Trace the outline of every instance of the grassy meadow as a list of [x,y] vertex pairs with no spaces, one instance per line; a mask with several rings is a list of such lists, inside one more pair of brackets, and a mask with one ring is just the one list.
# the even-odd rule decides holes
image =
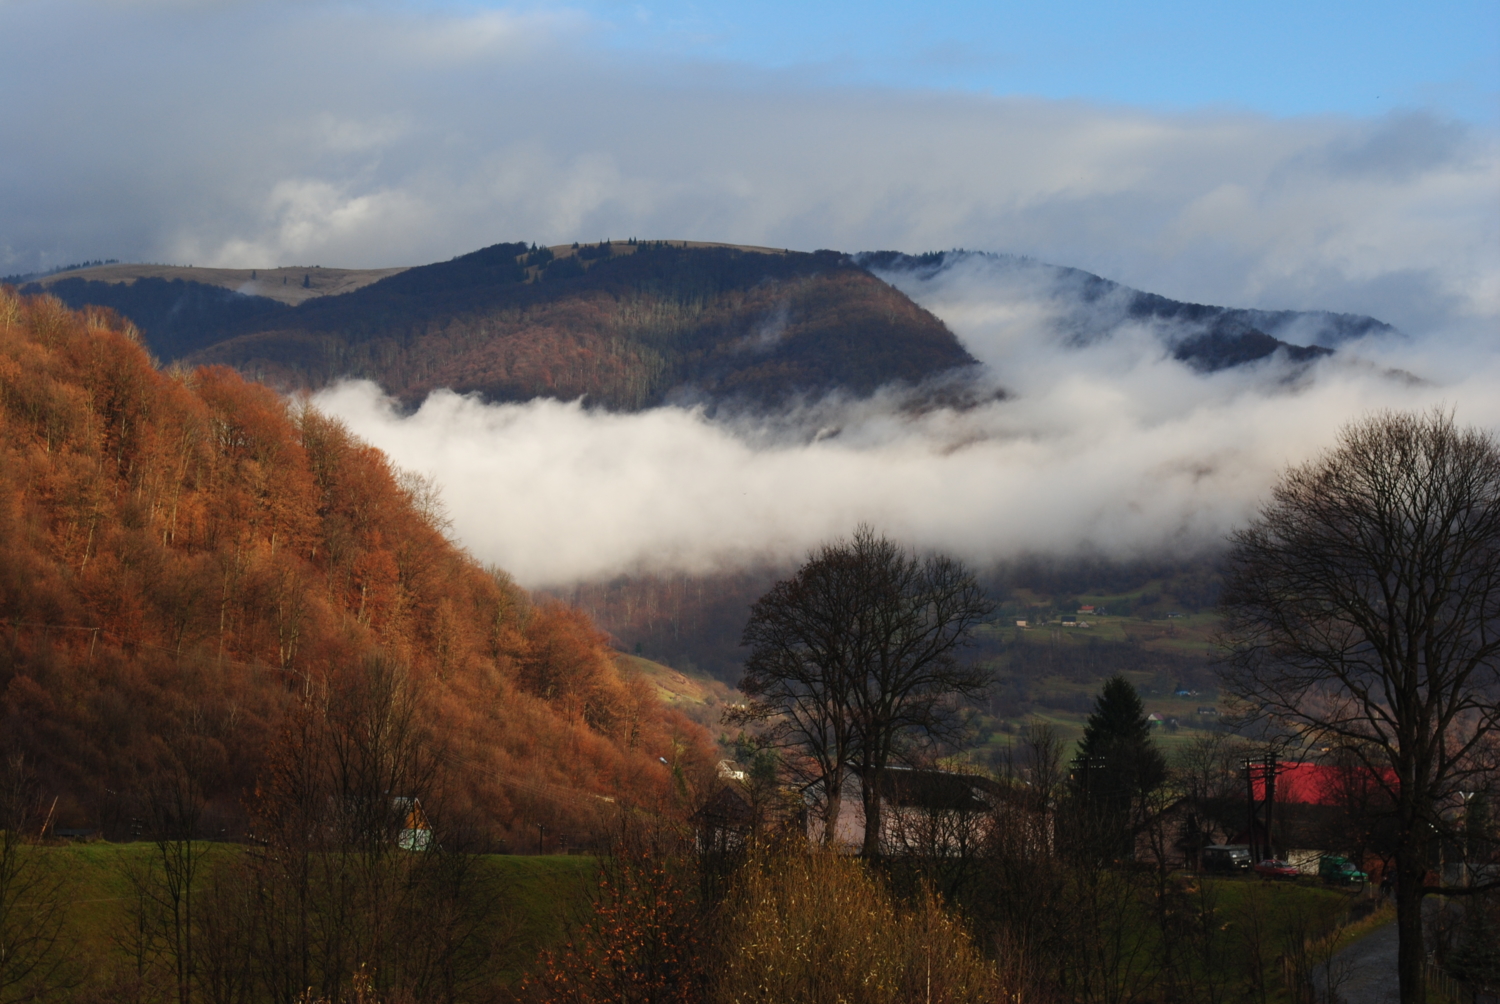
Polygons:
[[[81,972],[98,974],[124,962],[119,943],[129,926],[133,897],[129,875],[133,869],[144,869],[158,850],[151,842],[116,843],[94,842],[35,847],[30,849],[43,857],[49,872],[61,882],[61,897],[65,905],[64,938],[71,961]],[[511,980],[519,977],[541,949],[561,941],[568,923],[584,910],[595,876],[595,858],[581,855],[484,855],[481,859],[481,878],[490,884],[501,904],[498,920],[502,970]],[[241,845],[216,843],[201,845],[205,872],[246,851]]]

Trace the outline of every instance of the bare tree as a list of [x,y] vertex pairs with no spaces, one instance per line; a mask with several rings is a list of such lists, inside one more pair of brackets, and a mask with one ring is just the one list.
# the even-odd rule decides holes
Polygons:
[[29,767],[19,753],[0,760],[0,1001],[39,1000],[49,991],[60,989],[61,975],[67,960],[62,939],[66,891],[62,878],[41,858],[40,849],[27,841],[40,833],[38,793]]
[[1288,469],[1253,523],[1233,535],[1224,592],[1226,683],[1254,718],[1304,744],[1350,749],[1389,795],[1395,816],[1400,989],[1403,1002],[1424,1002],[1421,896],[1432,891],[1471,893],[1423,885],[1434,847],[1463,788],[1488,769],[1500,715],[1495,701],[1500,682],[1500,449],[1490,434],[1455,427],[1450,415],[1384,413],[1345,428],[1335,448],[1311,463]]
[[952,737],[956,695],[975,695],[989,679],[984,671],[961,664],[958,657],[972,630],[994,607],[963,563],[942,554],[920,557],[862,524],[850,539],[823,546],[790,580],[779,583],[755,604],[742,643],[752,649],[740,687],[753,701],[733,714],[730,720],[767,722],[770,741],[806,756],[825,796],[825,839],[831,839],[844,778],[851,769],[859,774],[865,817],[864,854],[880,853],[880,774],[916,741]]
[[844,783],[855,755],[855,726],[851,689],[860,669],[860,654],[853,629],[861,596],[859,567],[842,544],[823,545],[790,579],[778,582],[755,603],[741,641],[750,651],[739,687],[750,701],[725,713],[726,723],[764,723],[763,742],[792,754],[783,761],[790,773],[804,786],[817,783],[824,817],[823,841],[834,841]]
[[972,630],[993,612],[994,606],[963,562],[937,553],[922,558],[862,525],[845,546],[860,569],[862,589],[855,629],[862,670],[852,687],[862,796],[865,820],[864,853],[868,858],[879,855],[881,835],[880,777],[889,764],[905,755],[909,740],[951,740],[957,736],[954,697],[976,697],[990,680],[989,672],[958,660]]

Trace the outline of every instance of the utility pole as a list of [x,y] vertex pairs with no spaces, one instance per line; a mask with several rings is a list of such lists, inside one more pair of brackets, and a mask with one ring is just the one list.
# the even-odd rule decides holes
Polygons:
[[[1277,755],[1268,754],[1260,758],[1242,760],[1246,784],[1248,819],[1247,833],[1253,860],[1257,862],[1265,858],[1274,857],[1274,841],[1272,833],[1274,819],[1275,781],[1280,766]],[[1257,829],[1263,817],[1264,844],[1260,838]],[[1258,798],[1256,788],[1257,779],[1261,784],[1261,790]]]
[[536,824],[538,831],[538,855],[540,856],[544,854],[544,838],[545,826],[540,823]]

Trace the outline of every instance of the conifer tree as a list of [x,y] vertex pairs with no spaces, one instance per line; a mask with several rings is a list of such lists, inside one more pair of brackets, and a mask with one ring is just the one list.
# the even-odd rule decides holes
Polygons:
[[1144,796],[1159,788],[1166,778],[1166,760],[1150,736],[1151,726],[1135,687],[1118,673],[1105,682],[1087,721],[1074,774],[1075,784],[1103,840],[1127,854],[1131,843],[1131,832]]

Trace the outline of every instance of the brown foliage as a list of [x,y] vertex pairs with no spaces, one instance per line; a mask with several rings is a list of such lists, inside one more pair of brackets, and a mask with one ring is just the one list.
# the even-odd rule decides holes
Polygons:
[[447,539],[428,486],[401,473],[337,422],[220,367],[164,372],[154,366],[131,329],[106,311],[69,312],[51,297],[22,298],[0,289],[0,663],[0,736],[40,765],[42,786],[60,797],[58,822],[122,832],[153,776],[173,758],[163,739],[191,718],[195,735],[216,749],[204,826],[213,835],[235,825],[269,743],[299,699],[377,655],[405,668],[434,743],[453,772],[448,791],[499,831],[545,819],[581,840],[604,795],[657,809],[676,806],[680,788],[658,756],[690,773],[708,759],[705,734],[619,674],[606,639],[579,613],[557,605],[538,608],[501,573],[484,569]]
[[542,952],[533,975],[520,987],[520,999],[540,1004],[702,1004],[707,982],[702,928],[705,921],[695,897],[696,882],[688,861],[679,856],[635,851],[616,854],[603,860],[591,914],[562,949]]
[[370,378],[403,400],[416,401],[440,387],[502,400],[587,397],[590,403],[628,410],[660,403],[673,388],[690,385],[710,397],[772,402],[804,393],[839,389],[864,395],[893,380],[917,382],[974,361],[942,323],[898,291],[836,252],[765,254],[722,248],[650,248],[608,257],[571,279],[521,283],[513,246],[495,246],[452,261],[418,268],[343,296],[317,299],[293,310],[252,317],[234,328],[239,333],[184,357],[191,361],[224,363],[283,387],[315,387],[348,375]]

